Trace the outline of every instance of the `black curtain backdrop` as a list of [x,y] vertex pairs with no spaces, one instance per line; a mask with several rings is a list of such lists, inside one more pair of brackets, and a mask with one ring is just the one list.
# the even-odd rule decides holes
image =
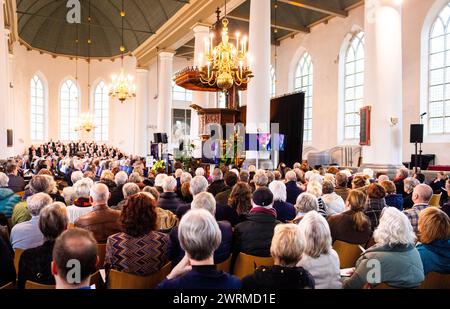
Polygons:
[[271,123],[279,123],[280,134],[285,135],[285,151],[279,153],[279,162],[283,162],[288,166],[292,166],[296,162],[301,162],[302,158],[304,122],[304,103],[305,97],[304,93],[296,93],[271,99]]

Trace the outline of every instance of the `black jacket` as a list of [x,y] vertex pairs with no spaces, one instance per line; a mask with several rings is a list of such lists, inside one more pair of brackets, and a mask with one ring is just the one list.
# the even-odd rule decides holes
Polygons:
[[44,244],[38,247],[26,250],[25,250],[21,256],[19,264],[18,281],[18,289],[25,289],[25,284],[27,280],[46,285],[55,285],[55,280],[51,272],[52,253],[54,245],[54,241],[45,241]]
[[0,239],[0,287],[8,283],[12,282],[16,280],[16,273],[14,265],[14,252],[10,244],[5,241],[2,236]]
[[286,183],[286,189],[287,197],[286,202],[291,203],[289,204],[295,205],[296,203],[297,198],[303,191],[298,187],[296,182],[294,181],[290,181]]
[[242,283],[242,288],[249,290],[264,290],[297,289],[306,289],[304,288],[315,289],[315,284],[314,279],[309,272],[301,267],[286,267],[277,265],[275,266],[262,266],[256,269],[254,273],[243,278]]
[[120,202],[124,200],[123,191],[122,193],[123,185],[121,185],[117,187],[111,192],[110,200],[109,198],[108,204],[110,207],[113,206],[117,206]]
[[247,216],[247,220],[236,225],[234,232],[234,253],[242,252],[250,255],[264,257],[270,257],[270,248],[275,226],[280,223],[276,218],[268,214],[262,213],[251,213]]
[[24,179],[20,176],[16,176],[11,174],[7,176],[9,179],[8,186],[14,193],[20,192],[25,190],[25,183]]
[[186,205],[180,200],[175,192],[164,192],[159,196],[158,203],[158,207],[162,208],[163,209],[168,210],[175,214],[177,213],[178,206],[179,207]]
[[223,179],[219,180],[216,180],[211,183],[208,188],[207,191],[208,192],[215,196],[219,193],[227,189],[227,187]]

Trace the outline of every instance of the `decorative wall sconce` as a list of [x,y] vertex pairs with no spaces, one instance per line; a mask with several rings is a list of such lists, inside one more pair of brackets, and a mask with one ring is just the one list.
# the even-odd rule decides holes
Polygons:
[[391,126],[396,126],[399,122],[399,118],[397,117],[391,117],[390,120]]

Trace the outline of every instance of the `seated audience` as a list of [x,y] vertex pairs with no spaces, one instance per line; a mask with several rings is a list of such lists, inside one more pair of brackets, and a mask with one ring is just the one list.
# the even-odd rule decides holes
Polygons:
[[405,210],[403,213],[407,216],[410,221],[413,228],[414,232],[418,232],[418,226],[419,212],[427,208],[430,201],[433,195],[433,191],[431,187],[427,185],[423,184],[418,184],[414,189],[412,194],[412,198],[414,205],[411,209]]
[[126,203],[128,198],[142,191],[140,190],[139,186],[135,183],[126,183],[122,188],[124,199],[123,201],[122,201],[116,206],[111,207],[112,209],[121,210]]
[[[56,239],[52,255],[53,260],[51,264],[51,270],[56,282],[56,289],[90,289],[90,275],[94,273],[98,262],[97,251],[97,243],[91,232],[81,229],[76,228],[68,230],[63,233]],[[70,262],[75,260],[79,262],[80,269],[79,278],[74,278],[73,275],[69,275],[71,270],[73,270],[73,263]]]
[[375,183],[373,183],[368,186],[367,191],[368,196],[364,210],[364,212],[370,219],[372,231],[378,226],[382,210],[387,206],[385,200],[386,192],[384,188],[380,185]]
[[157,286],[158,289],[172,289],[176,290],[191,289],[241,289],[241,283],[239,279],[227,273],[217,270],[214,264],[214,252],[219,246],[221,242],[221,232],[217,222],[213,216],[207,211],[203,209],[195,209],[186,213],[181,220],[178,231],[178,236],[181,247],[186,253],[182,260],[171,272],[164,281]]
[[165,178],[168,177],[166,174],[157,174],[155,178],[155,183],[154,185],[156,189],[157,189],[159,193],[163,193],[163,189],[162,186]]
[[105,184],[108,188],[110,192],[113,192],[117,186],[116,182],[115,181],[115,175],[109,170],[103,170],[100,177],[100,183],[101,183]]
[[385,180],[380,183],[383,188],[384,188],[386,192],[385,201],[387,206],[394,207],[402,211],[404,207],[403,206],[403,197],[401,194],[397,194],[396,192],[396,188],[394,182],[387,180]]
[[[366,284],[375,285],[380,283],[384,283],[390,286],[398,288],[415,288],[419,286],[424,279],[424,273],[422,263],[418,252],[414,245],[416,238],[412,227],[406,216],[400,211],[393,207],[387,207],[383,212],[379,225],[374,233],[374,238],[376,245],[366,250],[356,263],[356,268],[351,277],[344,281],[344,288],[349,289],[362,289]],[[382,276],[374,276],[370,273],[373,268],[373,261],[377,261],[379,274]]]
[[328,220],[329,225],[333,242],[337,240],[353,244],[359,244],[363,245],[367,243],[372,234],[371,224],[369,218],[365,215],[364,210],[366,203],[366,196],[362,191],[356,190],[351,190],[346,201],[346,211],[340,214],[334,215],[329,217]]
[[217,203],[223,205],[227,205],[227,203],[233,187],[238,182],[238,178],[235,173],[231,172],[227,172],[225,175],[225,179],[224,180],[227,187],[226,189],[216,195],[215,198]]
[[346,200],[350,190],[348,187],[348,178],[346,174],[342,172],[338,172],[335,177],[336,184],[335,193],[342,197],[342,198],[344,201]]
[[354,176],[351,185],[352,183],[352,189],[357,189],[362,191],[366,194],[367,194],[367,190],[369,183],[368,178],[365,176],[361,175],[358,175]]
[[[214,263],[219,264],[228,259],[231,253],[232,245],[232,239],[233,233],[231,224],[227,221],[217,221],[221,232],[221,243],[214,253]],[[202,192],[196,195],[191,205],[191,209],[204,209],[211,213],[214,217],[216,210],[216,204],[213,194],[206,192]],[[178,228],[175,227],[170,233],[171,245],[171,260],[173,265],[177,264],[181,261],[185,254],[180,245],[178,237]],[[195,176],[199,177],[205,178],[201,176]]]
[[[137,172],[133,172],[129,175],[128,180],[129,183],[134,183],[138,185],[140,189],[144,188],[145,186],[145,184],[143,182],[143,178],[141,174]],[[141,173],[143,172],[141,171],[140,171]]]
[[418,237],[420,242],[416,246],[421,258],[425,275],[430,272],[450,274],[450,219],[444,212],[434,207],[430,207],[420,212],[418,224]]
[[294,206],[286,201],[287,197],[286,188],[285,184],[281,181],[274,181],[269,184],[269,188],[274,196],[274,202],[273,207],[277,213],[277,220],[278,220],[284,223],[294,220],[296,216],[296,211]]
[[64,199],[66,207],[67,206],[73,205],[76,199],[76,193],[75,188],[71,187],[65,187],[63,190],[62,195]]
[[[191,203],[193,199],[193,196],[190,191],[190,182],[184,182],[181,186],[180,193],[181,191],[181,201],[185,203]],[[205,177],[201,176],[199,177],[203,177],[203,178]]]
[[156,200],[150,195],[146,193],[140,193],[131,196],[127,199],[120,216],[120,221],[123,231],[119,233],[109,236],[106,244],[105,267],[106,270],[113,269],[137,275],[146,276],[150,275],[158,271],[169,261],[168,257],[170,240],[168,235],[158,232],[158,221],[156,209]]
[[115,190],[111,191],[111,195],[108,201],[108,205],[111,206],[115,206],[119,204],[120,202],[124,200],[123,191],[123,187],[128,180],[128,175],[123,171],[119,171],[115,176],[115,181],[116,185]]
[[396,187],[396,190],[397,194],[400,194],[404,196],[407,194],[405,194],[404,185],[404,180],[409,177],[409,170],[405,167],[401,167],[403,168],[398,169],[395,176],[394,183]]
[[[195,196],[203,192],[206,192],[208,187],[208,183],[205,177],[203,176],[195,176],[194,178],[190,178],[189,186],[190,192],[195,199]],[[186,204],[184,205],[179,207],[177,210],[176,214],[178,218],[182,218],[182,217],[185,213],[191,209],[191,204]]]
[[20,202],[21,198],[18,194],[17,196],[14,191],[9,188],[8,189],[8,184],[9,178],[4,173],[0,172],[0,213],[3,213],[8,219],[12,217],[13,210],[16,204]]
[[317,180],[310,180],[307,186],[307,193],[314,195],[317,199],[319,207],[318,211],[322,216],[326,217],[327,215],[327,206],[323,200],[322,197],[322,187],[321,183]]
[[[25,181],[18,173],[18,166],[16,162],[14,161],[9,161],[6,166],[6,173],[9,180],[7,187],[16,193],[21,192],[25,190]],[[0,184],[1,188],[2,187],[4,186]]]
[[412,177],[409,177],[404,180],[404,186],[403,186],[405,191],[403,195],[403,205],[405,210],[409,209],[413,207],[414,203],[412,199],[413,191],[416,186],[420,184],[418,180]]
[[316,289],[341,289],[340,264],[338,254],[332,248],[332,241],[329,227],[327,221],[316,211],[309,211],[300,222],[298,227],[300,232],[300,237],[304,244],[302,256],[297,266],[301,267],[310,273],[314,279]]
[[31,196],[27,199],[28,210],[32,218],[28,221],[23,222],[16,225],[12,228],[10,238],[13,249],[22,249],[24,250],[37,247],[42,245],[44,241],[44,237],[42,233],[39,228],[39,217],[41,210],[45,207],[49,205],[53,202],[49,195],[44,193],[38,193]]
[[215,196],[226,189],[226,185],[223,179],[223,174],[220,168],[215,168],[212,174],[212,182],[209,186],[207,190],[207,191]]
[[334,192],[334,186],[333,182],[329,181],[324,181],[323,185],[322,186],[322,194],[323,192],[322,199],[327,207],[327,216],[328,216],[341,213],[345,210],[345,205],[344,201],[341,196],[340,196]]
[[47,285],[54,285],[55,281],[51,271],[52,254],[55,240],[63,231],[67,229],[69,221],[67,214],[66,206],[60,202],[56,202],[43,208],[40,213],[39,220],[39,228],[43,235],[44,239],[44,243],[40,246],[30,249],[25,250],[22,254],[20,258],[18,274],[18,289],[24,289],[27,280],[37,283]]
[[14,252],[11,246],[8,241],[7,241],[2,237],[0,237],[0,266],[1,264],[0,271],[0,287],[12,282],[16,282],[16,273],[14,265]]
[[259,189],[260,188],[267,187],[269,182],[269,179],[265,170],[259,169],[261,170],[257,170],[253,178],[253,182],[255,186],[255,190]]
[[298,196],[304,191],[297,185],[297,177],[294,171],[290,171],[285,174],[286,185],[286,202],[293,204],[295,204]]
[[69,218],[69,222],[73,224],[78,218],[92,211],[93,209],[90,197],[90,191],[93,184],[83,179],[75,183],[74,186],[75,190],[76,198],[73,205],[67,207],[67,210]]
[[93,186],[90,193],[92,201],[93,209],[90,213],[80,217],[75,221],[75,227],[82,228],[91,231],[94,237],[98,243],[106,243],[107,238],[111,235],[122,231],[120,222],[119,221],[121,212],[116,210],[110,209],[107,204],[109,196],[109,191],[106,185],[99,183]]
[[241,170],[239,174],[239,181],[242,182],[243,182],[248,184],[250,179],[249,179],[250,177],[249,172],[245,170]]
[[[447,200],[443,205],[441,209],[450,217],[450,200]],[[446,192],[450,193],[450,179],[446,181]]]
[[[162,208],[156,207],[156,209],[158,221],[159,230],[162,232],[167,233],[178,224],[178,220],[177,216],[170,211],[161,209]],[[159,198],[159,193],[155,187],[146,186],[142,191],[148,193],[156,200],[156,205]]]
[[236,213],[238,217],[237,218],[236,224],[247,220],[247,216],[252,208],[252,204],[251,202],[252,196],[252,192],[250,186],[245,182],[238,182],[233,188],[229,197],[228,202],[228,206],[232,208]]
[[298,196],[295,206],[294,206],[296,210],[296,216],[294,220],[294,223],[298,223],[308,212],[313,211],[318,211],[319,207],[319,205],[316,197],[313,195],[309,193],[303,193]]
[[169,176],[164,179],[162,185],[163,192],[160,196],[158,202],[158,207],[163,208],[161,209],[169,210],[176,214],[179,207],[185,204],[180,200],[175,192],[177,184],[176,180],[173,176]]
[[430,183],[430,185],[433,190],[434,194],[439,194],[442,192],[442,188],[445,188],[445,183],[448,177],[444,174],[446,173],[442,171],[440,171],[437,173],[437,177]]
[[264,257],[270,257],[270,246],[275,226],[281,222],[276,219],[276,212],[273,206],[273,195],[268,188],[260,188],[253,193],[252,200],[253,207],[247,217],[247,220],[236,225],[234,232],[235,239],[234,246],[234,253],[242,252],[250,255]]
[[303,247],[303,241],[298,226],[293,224],[276,225],[272,240],[270,252],[274,260],[274,266],[261,266],[256,269],[254,273],[246,277],[242,281],[242,285],[243,289],[256,290],[303,289],[307,288],[314,289],[315,285],[313,276],[302,267],[298,267],[297,264],[302,257]]

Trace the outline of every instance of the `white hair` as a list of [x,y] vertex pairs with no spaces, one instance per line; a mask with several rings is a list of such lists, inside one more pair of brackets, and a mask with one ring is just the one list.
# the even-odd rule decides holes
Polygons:
[[167,176],[169,177],[164,178],[162,185],[163,191],[166,192],[171,192],[175,191],[175,190],[177,186],[177,182],[175,178],[171,176]]
[[198,176],[204,176],[205,172],[203,168],[199,167],[198,167],[195,172],[195,175]]
[[187,172],[183,172],[183,173],[180,178],[181,185],[182,184],[188,182],[190,182],[192,180],[192,176],[191,174]]
[[190,191],[193,196],[195,196],[198,194],[207,190],[208,184],[207,180],[202,176],[195,176],[190,182]]
[[314,195],[316,197],[320,197],[322,194],[322,184],[317,181],[310,181],[307,186],[307,192]]
[[268,182],[268,178],[264,170],[260,169],[259,169],[255,174],[253,178],[255,185],[260,186],[267,186]]
[[128,179],[128,182],[139,183],[141,183],[143,181],[141,176],[136,172],[132,172],[134,173],[131,173]]
[[74,186],[75,191],[76,195],[76,198],[89,198],[90,194],[90,191],[93,185],[94,184],[88,181],[87,182],[87,177],[86,179],[82,179],[76,182]]
[[51,197],[48,194],[40,192],[42,193],[37,193],[27,198],[27,206],[29,213],[33,216],[39,216],[41,210],[48,205],[50,205],[53,201]]
[[212,177],[213,181],[222,180],[223,178],[223,173],[220,168],[216,168],[213,170]]
[[414,188],[420,184],[419,180],[415,179],[417,178],[410,177],[408,177],[403,180],[404,184],[404,191],[410,193],[408,192],[412,192]]
[[196,195],[195,195],[191,204],[191,208],[192,210],[197,209],[204,209],[211,213],[214,216],[216,212],[216,202],[214,197],[211,193],[207,192],[202,192]]
[[293,171],[288,171],[285,176],[286,181],[297,181],[297,177],[295,172]]
[[370,177],[368,178],[373,178],[374,176],[374,172],[373,170],[369,168],[365,168],[364,170],[363,168],[363,175]]
[[131,182],[132,183],[127,183],[123,186],[122,191],[124,198],[131,196],[140,192],[140,190],[139,186],[135,183]]
[[162,187],[163,183],[165,178],[168,177],[166,174],[158,174],[157,176],[156,174],[155,181],[155,186],[158,187]]
[[279,201],[286,202],[287,197],[286,186],[282,181],[274,181],[269,184],[269,188],[273,195],[273,200],[275,201]]
[[76,197],[76,192],[74,187],[65,187],[63,190],[62,195],[65,201],[66,205],[71,205]]
[[119,186],[123,185],[128,181],[128,177],[127,173],[123,171],[119,171],[115,176],[115,182],[117,186]]
[[339,171],[344,174],[348,177],[351,177],[352,175],[351,171],[348,169],[343,170]]
[[317,173],[313,173],[309,178],[309,182],[319,182],[317,183],[322,184],[324,180],[324,179],[321,175]]
[[177,169],[175,172],[175,176],[176,178],[181,177],[182,173],[183,175],[183,170],[181,169]]
[[377,180],[378,180],[379,184],[380,183],[384,181],[388,181],[390,180],[389,176],[385,175],[380,175]]
[[1,172],[0,173],[0,187],[8,187],[9,182],[9,178],[5,173]]
[[298,227],[301,235],[304,242],[303,254],[314,258],[318,258],[322,254],[328,254],[332,249],[332,240],[329,225],[325,219],[316,211],[310,211],[305,215],[299,223]]
[[312,172],[314,171],[307,171],[304,176],[306,181],[309,181],[311,176],[316,173]]
[[416,238],[412,225],[407,216],[395,207],[387,207],[383,209],[383,210],[379,224],[375,231],[373,236],[376,243],[382,246],[387,246],[392,247],[398,244],[407,245],[414,245]]
[[239,171],[237,169],[233,168],[232,170],[231,168],[231,172],[235,173],[239,178]]
[[98,183],[93,186],[92,187],[90,191],[90,196],[91,196],[94,203],[101,202],[107,202],[109,198],[109,191],[108,187],[104,184],[100,183]]
[[83,179],[83,173],[80,171],[74,171],[73,173],[72,171],[71,178],[71,182],[74,184],[80,180]]
[[313,210],[317,211],[319,210],[319,206],[317,198],[313,195],[309,193],[301,193],[297,198],[296,202],[295,207],[297,214],[300,213],[306,213]]
[[335,175],[330,173],[326,173],[324,177],[323,178],[323,182],[328,181],[333,183],[334,186],[335,184]]

